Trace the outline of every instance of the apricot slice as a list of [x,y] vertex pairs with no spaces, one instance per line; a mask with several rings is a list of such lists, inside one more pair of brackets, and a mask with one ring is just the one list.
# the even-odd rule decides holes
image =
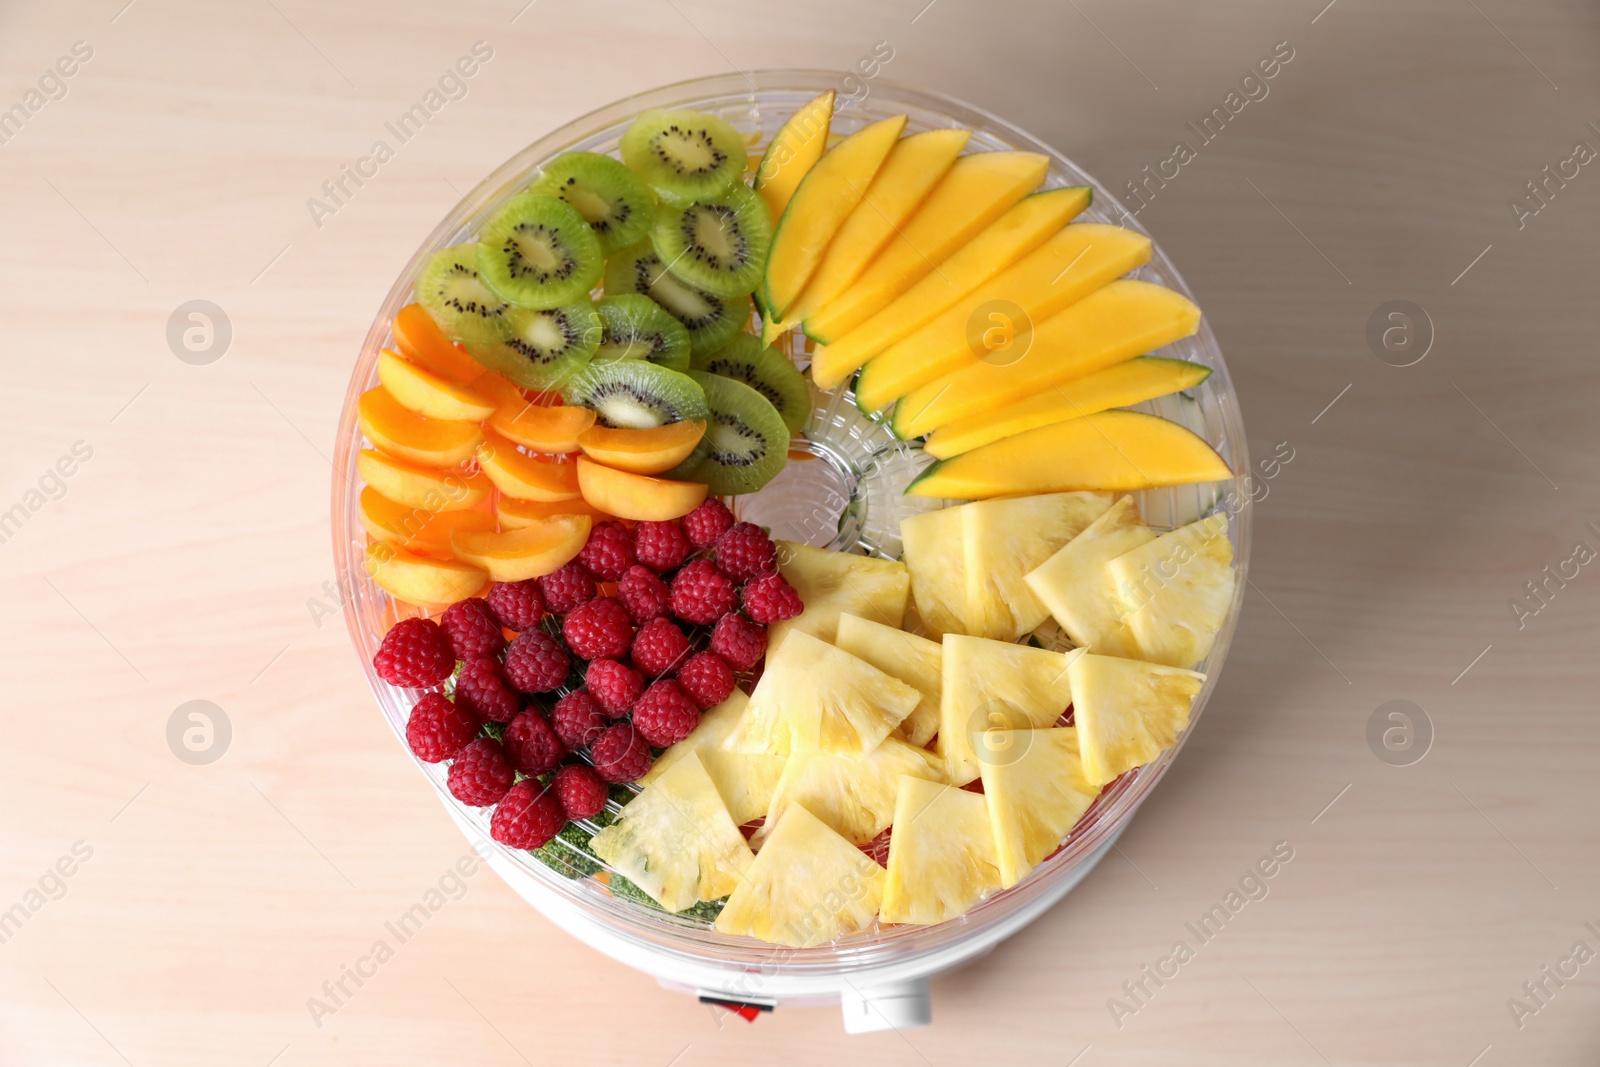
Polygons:
[[557,515],[588,515],[595,523],[616,518],[611,515],[601,511],[580,498],[556,502],[534,501],[503,497],[496,502],[496,515],[502,530],[520,529]]
[[481,430],[477,422],[462,420],[428,419],[405,408],[381,385],[362,394],[358,406],[358,423],[362,431],[380,450],[417,463],[436,466],[455,466],[470,459],[481,440]]
[[577,499],[581,494],[574,464],[539,459],[518,451],[512,442],[490,430],[486,430],[477,452],[478,463],[484,474],[506,495],[517,499],[552,502]]
[[495,529],[496,517],[484,511],[455,509],[435,511],[407,506],[388,499],[370,485],[363,488],[359,500],[361,522],[368,534],[376,540],[395,545],[414,553],[451,559],[450,534],[455,528],[486,531]]
[[401,354],[407,359],[433,373],[459,384],[468,384],[483,373],[483,368],[465,350],[448,339],[428,312],[418,304],[410,304],[400,310],[392,326],[393,338]]
[[523,400],[520,404],[501,406],[489,417],[488,426],[513,442],[538,452],[549,453],[570,453],[578,450],[580,437],[593,426],[596,416],[593,410],[579,406],[541,406]]
[[435,419],[482,421],[495,411],[494,402],[405,359],[397,353],[386,349],[380,354],[378,368],[380,383],[398,403],[419,415]]
[[360,452],[357,459],[358,472],[365,482],[391,501],[411,507],[434,511],[471,507],[485,500],[494,486],[482,473],[465,474],[459,470],[441,469],[413,463],[368,448]]
[[365,563],[368,574],[378,586],[400,601],[430,609],[441,608],[484,592],[490,581],[490,574],[482,568],[454,560],[443,560],[414,555],[389,544],[374,542],[367,547]]
[[662,521],[680,517],[695,509],[706,497],[708,488],[705,484],[664,479],[624,471],[602,465],[581,455],[576,462],[578,483],[584,499],[599,510],[623,519],[643,521]]
[[614,428],[598,426],[588,429],[578,438],[577,445],[590,458],[608,467],[639,474],[656,474],[672,469],[688,457],[703,438],[706,424],[703,420],[685,420],[649,429]]
[[587,515],[555,515],[521,528],[497,533],[458,530],[452,536],[452,546],[458,560],[484,568],[494,581],[519,581],[548,574],[575,558],[587,540],[593,519]]

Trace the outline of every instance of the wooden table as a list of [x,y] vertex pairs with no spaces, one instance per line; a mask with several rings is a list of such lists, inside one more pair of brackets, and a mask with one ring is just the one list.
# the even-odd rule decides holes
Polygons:
[[[1432,1064],[1592,1064],[1599,1049],[1600,963],[1565,962],[1577,941],[1600,952],[1600,678],[1594,641],[1600,567],[1573,562],[1575,541],[1600,550],[1594,332],[1600,171],[1574,159],[1599,147],[1594,12],[1578,2],[1051,3],[1029,0],[744,5],[725,0],[467,0],[453,5],[80,0],[11,7],[0,33],[0,110],[21,103],[0,147],[6,302],[0,642],[7,663],[0,792],[0,1061],[8,1064],[667,1063]],[[1140,216],[1190,279],[1228,355],[1257,457],[1289,449],[1257,510],[1251,584],[1226,674],[1184,756],[1102,866],[1060,907],[988,958],[936,983],[933,1028],[847,1039],[832,1010],[783,1010],[752,1025],[687,1000],[581,946],[480,871],[334,1013],[315,1020],[307,1004],[366,954],[391,921],[443,880],[466,847],[376,714],[329,591],[328,460],[349,368],[376,307],[406,256],[466,188],[539,133],[615,98],[667,81],[744,66],[852,67],[883,41],[894,54],[879,76],[967,97],[1052,141],[1113,188],[1166,171]],[[329,214],[307,206],[480,40],[493,50],[464,89]],[[188,700],[213,701],[232,727],[224,757],[205,766],[174,758],[168,722]],[[1433,737],[1425,759],[1397,767],[1368,744],[1369,721],[1396,699],[1423,710]],[[168,319],[193,299],[224,309],[232,342],[212,363],[175,359]],[[1208,942],[1187,931],[1281,841],[1293,858]],[[1422,318],[1371,348],[1368,319],[1394,299],[1423,308],[1434,336],[1421,362]],[[1160,987],[1145,977],[1182,939],[1194,956]],[[1269,81],[1240,82],[1276,49],[1291,56]]]

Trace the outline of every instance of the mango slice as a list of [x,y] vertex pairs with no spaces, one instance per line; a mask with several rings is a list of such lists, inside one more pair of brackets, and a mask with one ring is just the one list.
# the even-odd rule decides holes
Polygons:
[[836,95],[835,90],[829,90],[797,110],[772,139],[758,165],[753,187],[768,207],[772,220],[780,219],[799,185],[827,148]]

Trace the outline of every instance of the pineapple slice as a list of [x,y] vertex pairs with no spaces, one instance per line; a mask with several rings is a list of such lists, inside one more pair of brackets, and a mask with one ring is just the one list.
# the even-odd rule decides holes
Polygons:
[[726,934],[752,936],[771,943],[793,947],[813,947],[868,927],[878,910],[886,873],[876,863],[800,805],[791,805],[715,920],[715,929]]
[[1208,655],[1233,599],[1232,547],[1227,535],[1227,516],[1220,513],[1176,529],[1109,561],[1108,568],[1119,593],[1130,612],[1126,620],[1137,658],[1175,667],[1190,668]]
[[1002,885],[994,839],[985,796],[907,775],[901,779],[893,819],[887,872],[879,917],[884,922],[934,924],[960,916],[985,894]]
[[792,753],[774,790],[766,822],[751,841],[759,852],[770,830],[788,808],[797,803],[854,844],[865,845],[891,824],[901,777],[909,776],[942,782],[942,765],[934,754],[889,737],[875,749],[860,758],[822,753]]
[[980,769],[974,742],[976,735],[993,728],[1052,727],[1073,701],[1068,667],[1084,653],[1080,648],[1063,653],[981,638],[949,634],[944,637],[943,677],[938,750],[944,760],[946,777],[954,785],[964,785],[979,777]]
[[1103,492],[1065,492],[973,502],[962,506],[965,583],[964,629],[967,634],[1012,642],[1041,626],[1050,612],[1024,581],[1025,575],[1047,559],[1112,506],[1113,495]]
[[1103,786],[1130,769],[1149,763],[1176,743],[1177,735],[1187,726],[1191,705],[1206,676],[1196,672],[1137,660],[1089,654],[1076,659],[1068,669],[1075,698],[1075,725],[1079,729],[1084,777],[1095,787]]
[[1095,800],[1100,788],[1086,780],[1079,752],[1079,730],[1073,727],[1025,730],[994,730],[986,733],[983,746],[982,777],[1002,887],[1015,885],[1039,862],[1054,852]]
[[718,899],[732,893],[755,858],[698,757],[691,751],[625,806],[618,821],[598,831],[590,842],[595,855],[629,878],[668,911],[679,912],[699,902]]
[[909,570],[916,611],[925,633],[935,639],[947,633],[964,633],[965,597],[963,526],[960,508],[947,508],[906,517],[901,521],[902,557]]
[[840,616],[835,641],[836,646],[918,690],[922,697],[916,708],[897,726],[895,734],[914,746],[924,748],[936,733],[939,725],[942,663],[942,646],[937,642],[856,616],[847,614]]
[[688,737],[664,750],[647,774],[638,781],[641,786],[649,785],[687,755],[695,754],[716,786],[735,824],[740,826],[766,814],[772,793],[785,762],[785,757],[723,751],[720,746],[737,725],[748,703],[748,697],[736,689],[727,700],[705,712],[700,723]]
[[1127,610],[1105,565],[1112,559],[1154,540],[1156,535],[1139,521],[1134,499],[1125,496],[1052,556],[1028,574],[1024,580],[1076,644],[1105,655],[1133,655],[1133,640],[1125,622]]
[[846,612],[899,628],[902,622],[910,588],[910,574],[904,563],[849,553],[821,549],[795,542],[777,541],[780,574],[796,589],[805,607],[801,615],[770,626],[768,660],[792,632],[805,632],[832,643],[840,614]]
[[827,752],[858,757],[875,749],[921,702],[921,693],[864,661],[806,632],[796,630],[770,658],[738,724],[721,745],[724,750],[785,756],[793,752]]

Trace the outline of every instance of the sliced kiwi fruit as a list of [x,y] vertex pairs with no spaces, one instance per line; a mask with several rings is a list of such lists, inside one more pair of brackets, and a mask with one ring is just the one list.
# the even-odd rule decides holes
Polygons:
[[716,295],[732,297],[751,292],[761,283],[772,238],[772,220],[763,200],[741,181],[713,199],[663,203],[650,235],[657,254],[683,281]]
[[730,298],[720,297],[689,284],[665,269],[662,262],[648,241],[613,254],[607,261],[604,285],[607,296],[636,293],[648,296],[664,308],[689,330],[692,352],[709,353],[718,349],[750,322],[752,308],[749,296]]
[[648,429],[674,422],[708,418],[707,400],[701,384],[686,374],[640,360],[614,360],[590,364],[575,376],[563,391],[566,403],[594,409],[600,424],[615,428]]
[[692,110],[659,109],[642,112],[622,137],[619,148],[624,162],[653,187],[665,195],[682,199],[715,196],[743,179],[749,161],[744,139],[730,124],[720,118]]
[[505,300],[520,307],[543,309],[558,307],[586,296],[600,279],[603,265],[598,236],[576,209],[558,197],[525,191],[508,201],[483,225],[478,245],[478,266],[484,281]]
[[415,300],[427,310],[443,332],[455,339],[471,343],[493,344],[505,336],[506,328],[504,317],[510,306],[482,280],[477,264],[476,245],[466,244],[443,249],[429,259],[414,286]]
[[481,364],[504,375],[525,388],[540,390],[560,390],[591,361],[603,337],[602,319],[593,302],[586,298],[566,305],[548,309],[509,308],[505,315],[506,335],[501,341],[485,345],[468,345],[468,350]]
[[608,253],[640,241],[649,234],[656,212],[655,197],[641,179],[618,160],[593,152],[571,151],[559,155],[544,167],[541,177],[529,186],[529,191],[558,197],[576,209],[594,231],[603,252]]
[[694,457],[667,476],[705,483],[711,495],[720,496],[752,492],[764,486],[785,467],[791,435],[776,408],[761,393],[741,382],[706,372],[690,370],[687,375],[702,387],[710,412],[704,440],[710,444],[696,463]]
[[691,344],[688,330],[661,306],[642,294],[628,293],[603,298],[595,304],[601,319],[603,330],[599,347],[594,355],[595,360],[639,359],[680,371],[689,369]]
[[740,381],[758,391],[776,408],[792,435],[798,433],[809,417],[812,409],[810,388],[804,376],[784,354],[774,347],[763,347],[758,337],[741,332],[715,353],[695,356],[691,362],[691,368]]

